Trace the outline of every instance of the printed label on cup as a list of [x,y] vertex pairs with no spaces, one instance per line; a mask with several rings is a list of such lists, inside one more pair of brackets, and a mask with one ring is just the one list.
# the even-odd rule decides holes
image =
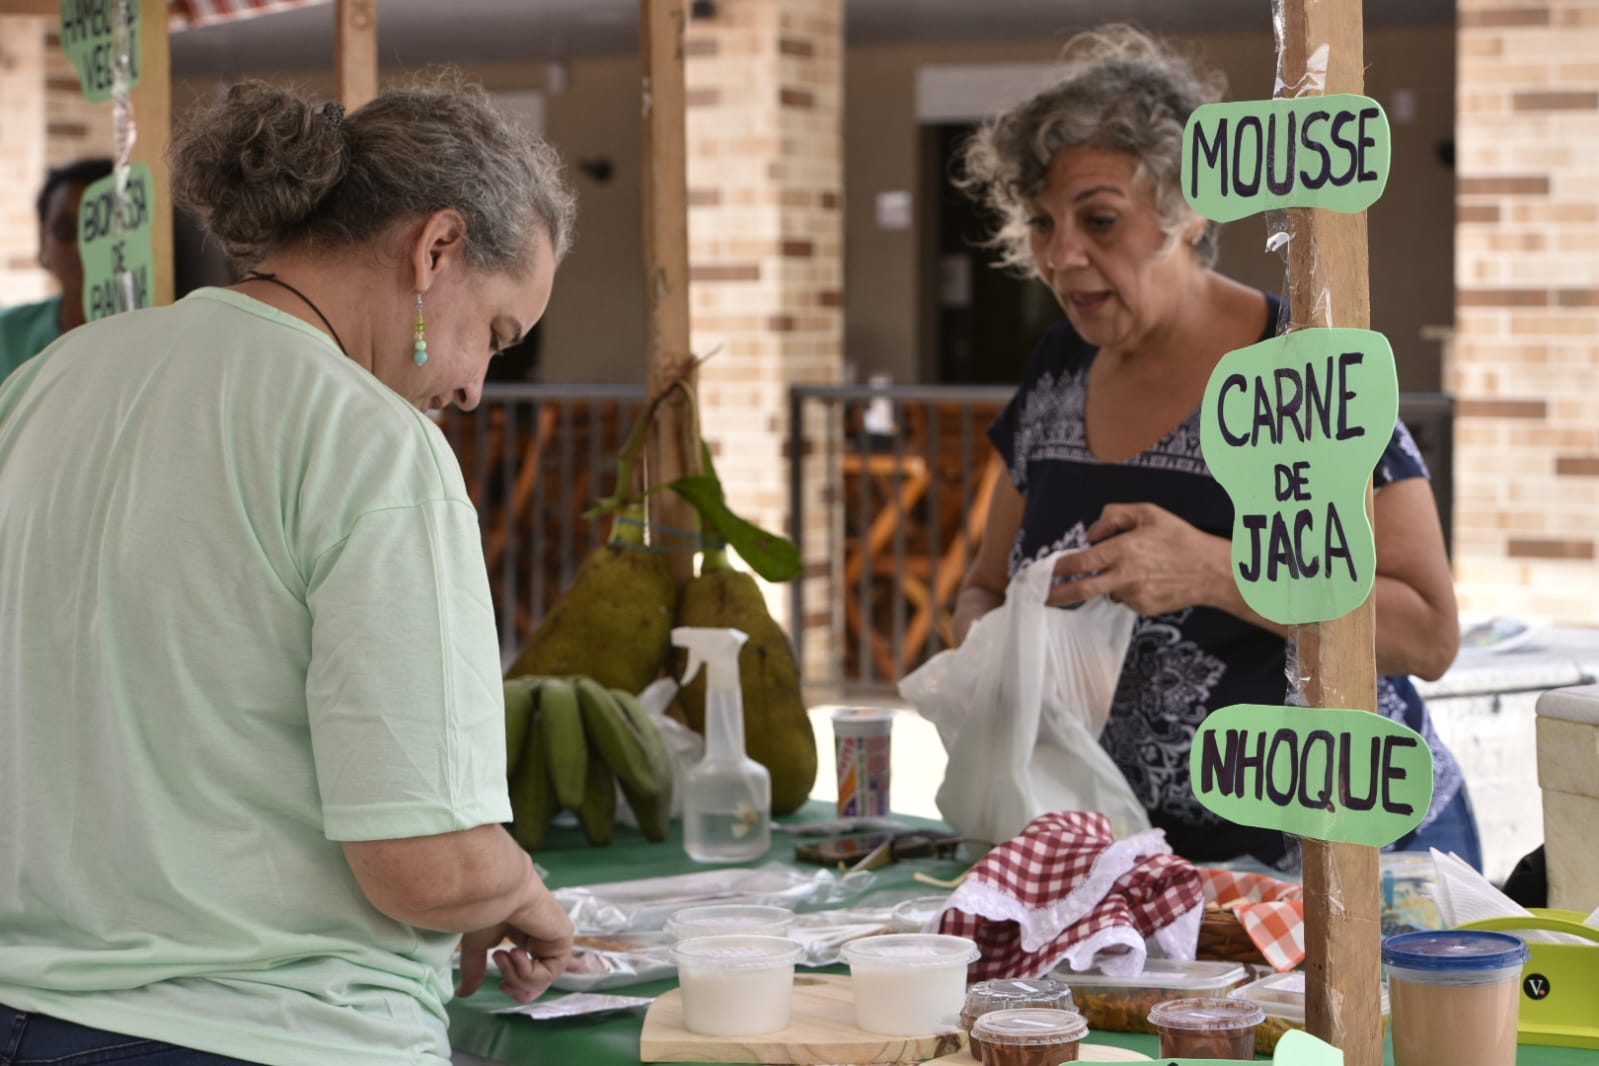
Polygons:
[[889,815],[891,715],[858,715],[842,712],[833,718],[838,788],[838,813],[840,817],[875,817]]

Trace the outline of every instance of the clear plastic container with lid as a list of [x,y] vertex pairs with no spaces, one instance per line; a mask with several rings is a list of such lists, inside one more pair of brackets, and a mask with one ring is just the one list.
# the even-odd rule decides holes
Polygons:
[[844,945],[840,953],[850,968],[858,1028],[883,1035],[915,1036],[933,1034],[957,1028],[965,996],[967,968],[980,954],[974,942],[967,938],[935,934],[891,934],[857,939]]
[[1160,1036],[1160,1057],[1207,1059],[1253,1059],[1256,1027],[1264,1020],[1264,1012],[1258,1005],[1244,1000],[1228,998],[1190,998],[1173,1000],[1157,1004],[1150,1012],[1149,1019]]
[[973,1033],[974,1024],[980,1017],[996,1011],[1032,1008],[1077,1012],[1070,987],[1065,982],[1049,979],[1005,979],[979,982],[968,987],[960,1019],[961,1027],[967,1031],[973,1057],[982,1059],[981,1039]]
[[800,943],[781,937],[729,935],[680,940],[670,953],[678,968],[685,1027],[692,1033],[717,1036],[744,1036],[776,1032],[789,1026],[795,963],[804,951]]
[[1055,1066],[1063,1062],[1077,1061],[1080,1043],[1088,1031],[1087,1023],[1074,1011],[1040,1008],[1023,1008],[992,1011],[979,1017],[974,1026],[973,1034],[981,1043],[981,1060],[985,1066]]
[[[1255,1054],[1271,1055],[1282,1036],[1289,1030],[1306,1030],[1305,974],[1301,971],[1270,975],[1231,991],[1231,997],[1254,1003],[1262,1008],[1266,1016],[1256,1031]],[[1387,989],[1383,988],[1380,997],[1383,1033],[1386,1038],[1389,1020],[1389,998]]]
[[1141,975],[1131,977],[1114,977],[1097,973],[1075,973],[1066,968],[1057,969],[1051,976],[1071,983],[1076,1007],[1094,1030],[1152,1033],[1156,1031],[1147,1018],[1156,1004],[1167,1000],[1196,997],[1225,997],[1231,990],[1248,982],[1251,976],[1241,964],[1226,962],[1187,962],[1165,959],[1146,959]]
[[789,909],[775,906],[736,904],[722,904],[687,908],[674,912],[666,923],[665,929],[676,941],[705,936],[728,935],[786,936],[795,921],[794,913]]
[[1392,1015],[1395,1066],[1432,1066],[1436,1064],[1469,1062],[1476,1066],[1515,1066],[1522,968],[1530,953],[1524,941],[1510,934],[1483,931],[1454,930],[1403,934],[1385,939],[1381,955],[1388,972]]

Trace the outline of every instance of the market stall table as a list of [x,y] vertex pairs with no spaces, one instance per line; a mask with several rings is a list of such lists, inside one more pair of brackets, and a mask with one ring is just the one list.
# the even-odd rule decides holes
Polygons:
[[[639,1063],[639,1038],[643,1022],[642,1010],[588,1018],[535,1021],[519,1015],[498,1015],[493,1012],[516,1004],[491,981],[471,998],[453,1000],[448,1006],[451,1044],[460,1051],[508,1066],[577,1062],[590,1066],[632,1066]],[[548,884],[554,889],[681,874],[709,869],[693,862],[683,853],[679,825],[674,823],[672,840],[658,844],[645,843],[635,830],[619,826],[615,844],[603,849],[588,846],[577,829],[555,828],[536,858],[548,872]],[[944,881],[958,876],[967,864],[962,861],[927,859],[896,863],[879,869],[868,896],[925,888],[928,893],[941,891],[915,880],[917,871]],[[1548,1047],[1522,1046],[1517,1066],[1599,1066],[1599,1052]],[[1154,1035],[1100,1032],[1095,1030],[1090,1038],[1093,1043],[1140,1051],[1153,1057],[1159,1051]],[[669,979],[607,991],[622,995],[652,997],[676,986],[676,980]],[[774,832],[773,848],[765,861],[792,861],[794,841],[806,838]],[[832,804],[812,803],[797,817],[809,820],[832,817]],[[913,827],[936,825],[923,819],[898,816]],[[1392,1065],[1391,1048],[1384,1061]]]

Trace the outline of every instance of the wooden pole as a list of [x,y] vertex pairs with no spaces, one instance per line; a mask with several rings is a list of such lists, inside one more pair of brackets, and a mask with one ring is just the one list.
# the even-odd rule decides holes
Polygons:
[[377,96],[379,67],[376,26],[377,20],[376,0],[337,0],[335,36],[336,72],[338,99],[347,110],[353,111]]
[[128,95],[137,134],[130,162],[144,162],[149,167],[155,192],[151,236],[155,281],[152,303],[159,306],[172,303],[175,297],[173,213],[170,192],[170,178],[166,158],[171,126],[171,71],[167,0],[133,0],[140,4],[140,78],[138,86]]
[[[1380,959],[1379,868],[1376,848],[1306,839],[1302,840],[1306,902],[1307,1021],[1310,1032],[1344,1051],[1346,1066],[1381,1066],[1383,1061],[1380,1013]],[[1366,216],[1314,209],[1290,209],[1290,306],[1295,326],[1368,328],[1370,320]],[[1363,88],[1363,30],[1361,0],[1285,0],[1283,58],[1284,96],[1361,92]],[[1376,710],[1375,615],[1370,597],[1358,610],[1330,622],[1297,627],[1300,673],[1306,680],[1305,699],[1312,706]],[[1325,68],[1325,84],[1318,85],[1318,68]]]
[[[663,403],[650,433],[645,470],[647,484],[654,487],[699,470],[699,432],[693,396],[698,381],[692,369],[689,314],[684,63],[683,40],[685,17],[684,0],[641,0],[640,39],[642,63],[644,227],[647,385],[652,395],[674,379],[683,381],[687,390],[675,390]],[[662,492],[649,497],[649,517],[658,530],[698,531],[698,515],[674,493]],[[693,549],[679,532],[651,533],[655,542],[684,547],[668,554],[674,575],[682,583],[693,577]]]

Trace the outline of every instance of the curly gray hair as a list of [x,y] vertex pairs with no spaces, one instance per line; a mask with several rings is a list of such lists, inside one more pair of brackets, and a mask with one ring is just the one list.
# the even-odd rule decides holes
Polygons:
[[282,247],[312,242],[342,247],[371,239],[395,221],[453,207],[467,220],[466,256],[473,266],[496,271],[526,268],[532,254],[530,235],[541,222],[559,261],[571,246],[576,207],[555,149],[498,113],[484,91],[450,70],[428,73],[409,87],[388,91],[346,116],[336,104],[319,106],[293,92],[257,81],[235,84],[221,99],[191,115],[170,150],[174,202],[193,211],[238,266],[249,267]]
[[[1002,220],[986,244],[999,252],[1002,265],[1027,277],[1035,272],[1029,240],[1027,201],[1041,190],[1052,160],[1063,148],[1084,147],[1127,153],[1136,158],[1139,175],[1149,180],[1163,227],[1170,233],[1194,217],[1181,192],[1181,151],[1184,126],[1193,109],[1220,99],[1226,85],[1222,76],[1131,25],[1114,24],[1074,36],[1062,50],[1059,75],[1050,87],[984,123],[964,146],[954,183],[970,197]],[[1218,227],[1212,221],[1194,247],[1200,261],[1209,267],[1217,255]]]

